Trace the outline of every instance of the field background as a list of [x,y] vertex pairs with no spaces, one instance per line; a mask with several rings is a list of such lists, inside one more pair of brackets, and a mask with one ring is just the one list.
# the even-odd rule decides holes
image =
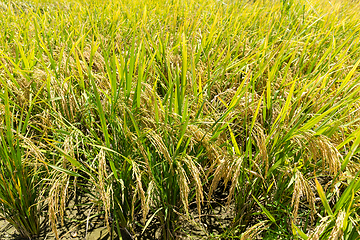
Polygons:
[[235,0],[121,0],[0,1],[0,217],[9,225],[2,229],[1,239],[20,237],[34,239],[48,235],[58,239],[88,237],[100,224],[107,232],[106,239],[182,239],[359,239],[360,224],[360,127],[360,5],[357,1],[337,0],[257,0],[253,1]]

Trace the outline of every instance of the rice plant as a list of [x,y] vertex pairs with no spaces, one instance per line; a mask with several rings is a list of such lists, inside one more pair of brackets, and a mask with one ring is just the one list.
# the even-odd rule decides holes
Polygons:
[[[1,216],[15,228],[21,237],[30,238],[37,237],[40,233],[41,194],[41,189],[42,185],[41,180],[43,170],[39,164],[43,157],[41,153],[33,144],[31,139],[22,134],[21,127],[26,126],[26,122],[17,121],[14,116],[15,110],[11,107],[7,89],[5,88],[1,95],[4,102],[3,109],[3,126],[0,130],[0,141],[1,139],[0,156],[1,161],[0,164],[1,171],[0,180],[0,197],[1,205],[0,210]],[[17,131],[12,130],[17,123]],[[26,119],[28,119],[30,115],[23,112],[27,116]]]
[[[121,235],[123,239],[149,238],[180,239],[187,237],[217,239],[275,239],[358,239],[360,234],[359,202],[360,86],[360,26],[359,3],[345,0],[301,0],[297,1],[261,0],[257,1],[213,0],[187,1],[165,0],[73,0],[69,1],[13,0],[0,2],[0,103],[1,175],[1,215],[24,237],[32,239],[42,231],[51,231],[57,240],[62,236],[61,228],[68,219],[66,211],[73,195],[90,198],[91,214],[81,222],[88,222],[96,216],[103,215],[110,238]],[[44,222],[51,228],[41,228],[39,210],[47,208]],[[231,219],[227,220],[219,213],[219,209],[230,212]],[[221,225],[217,229],[205,221],[216,218],[212,225]]]

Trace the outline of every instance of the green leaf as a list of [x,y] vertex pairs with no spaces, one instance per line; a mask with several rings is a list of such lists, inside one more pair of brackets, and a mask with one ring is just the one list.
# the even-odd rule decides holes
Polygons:
[[276,220],[275,219],[269,211],[254,197],[256,196],[252,196],[254,199],[258,204],[262,210],[269,219],[270,221],[276,224]]
[[306,240],[309,238],[305,233],[292,222],[291,225],[292,223],[293,233],[295,229],[295,231],[298,235],[299,234],[300,237]]
[[149,225],[152,221],[153,219],[159,211],[163,210],[162,206],[161,208],[157,209],[147,221],[143,229],[142,234],[143,234]]
[[324,191],[321,185],[318,181],[316,177],[315,176],[315,181],[317,190],[324,207],[325,207],[325,209],[329,216],[334,216],[334,214],[330,207],[329,203],[327,199]]
[[71,176],[78,177],[82,177],[81,175],[73,171],[68,170],[55,165],[54,165],[47,163],[45,164],[56,170],[67,174]]

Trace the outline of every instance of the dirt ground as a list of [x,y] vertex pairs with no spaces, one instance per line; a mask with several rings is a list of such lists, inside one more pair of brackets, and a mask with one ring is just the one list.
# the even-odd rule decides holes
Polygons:
[[[70,198],[66,205],[66,209],[64,215],[64,225],[58,224],[58,235],[60,240],[115,240],[119,239],[115,232],[113,236],[111,236],[105,222],[104,216],[90,200],[91,198],[85,195],[81,195],[76,198]],[[223,233],[233,220],[233,214],[234,206],[225,207],[225,195],[222,191],[217,197],[214,205],[209,205],[205,203],[202,209],[201,215],[199,219],[196,204],[191,204],[190,209],[190,220],[183,217],[179,219],[178,239],[184,240],[215,239],[221,239],[216,237]],[[134,236],[136,240],[155,240],[159,239],[160,233],[160,224],[155,221],[149,226],[143,234],[140,227],[135,230],[138,234]],[[3,219],[0,218],[0,240],[20,240],[20,239],[15,229]],[[51,240],[56,239],[54,234],[51,230],[50,223],[43,216],[42,226],[42,232],[38,238],[33,240]],[[47,217],[47,211],[45,208],[42,215]]]
[[[58,229],[59,238],[62,240],[110,240],[111,236],[105,224],[104,218],[100,215],[87,220],[84,213],[88,213],[89,211],[82,208],[78,210],[74,209],[70,210],[66,210],[66,217],[64,226],[59,226]],[[182,220],[179,239],[189,240],[192,239],[215,239],[210,236],[215,236],[222,233],[231,222],[231,208],[227,209],[222,207],[218,207],[213,209],[211,214],[204,213],[200,220],[196,215],[196,208],[192,215],[196,216],[193,220],[189,221]],[[0,219],[0,240],[21,240],[13,227],[3,219]],[[144,239],[150,240],[153,239],[158,239],[160,231],[157,227],[157,223],[149,227],[146,232],[141,235],[135,236],[137,240]],[[52,232],[48,223],[44,223],[45,226],[42,234],[36,239],[43,240],[50,240],[55,239],[54,233]],[[113,240],[119,239],[115,233],[112,237]]]
[[[58,229],[59,237],[62,240],[106,240],[110,239],[110,235],[108,230],[104,223],[99,221],[89,221],[87,232],[86,229],[86,223],[80,224],[73,223],[69,224],[63,226]],[[4,219],[0,219],[0,240],[19,240],[21,239],[18,235],[15,229],[8,223]],[[48,233],[42,233],[38,239],[41,240],[50,240],[55,239],[54,233],[50,229],[47,225],[44,231]],[[113,239],[118,239],[116,234]]]

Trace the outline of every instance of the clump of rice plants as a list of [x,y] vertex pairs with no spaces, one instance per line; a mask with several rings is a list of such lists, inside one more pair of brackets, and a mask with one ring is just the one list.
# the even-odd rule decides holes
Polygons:
[[[360,128],[360,24],[359,3],[345,0],[254,1],[216,0],[183,1],[163,0],[74,0],[68,1],[14,0],[0,3],[0,107],[1,171],[0,175],[1,215],[24,237],[31,239],[42,231],[51,231],[57,240],[62,236],[61,227],[69,219],[67,215],[73,196],[90,198],[91,210],[82,222],[87,238],[89,224],[95,217],[101,215],[110,237],[117,235],[125,239],[147,238],[168,239],[200,238],[217,239],[275,239],[357,239],[360,234],[360,164],[359,160]],[[45,206],[48,212],[44,216],[49,228],[41,229],[39,209]],[[231,219],[225,219],[220,210],[227,211]]]
[[[0,150],[0,166],[1,170],[0,179],[0,215],[15,228],[20,236],[29,239],[36,237],[40,234],[40,208],[42,205],[40,201],[41,197],[41,180],[43,168],[37,166],[43,157],[41,153],[33,144],[30,139],[22,133],[21,129],[26,129],[26,121],[30,117],[27,114],[25,122],[16,121],[14,115],[15,109],[10,109],[10,101],[6,87],[2,94],[2,99],[4,102],[2,115],[3,126],[0,130],[0,139],[1,143]],[[17,131],[14,131],[15,123],[18,124]]]

